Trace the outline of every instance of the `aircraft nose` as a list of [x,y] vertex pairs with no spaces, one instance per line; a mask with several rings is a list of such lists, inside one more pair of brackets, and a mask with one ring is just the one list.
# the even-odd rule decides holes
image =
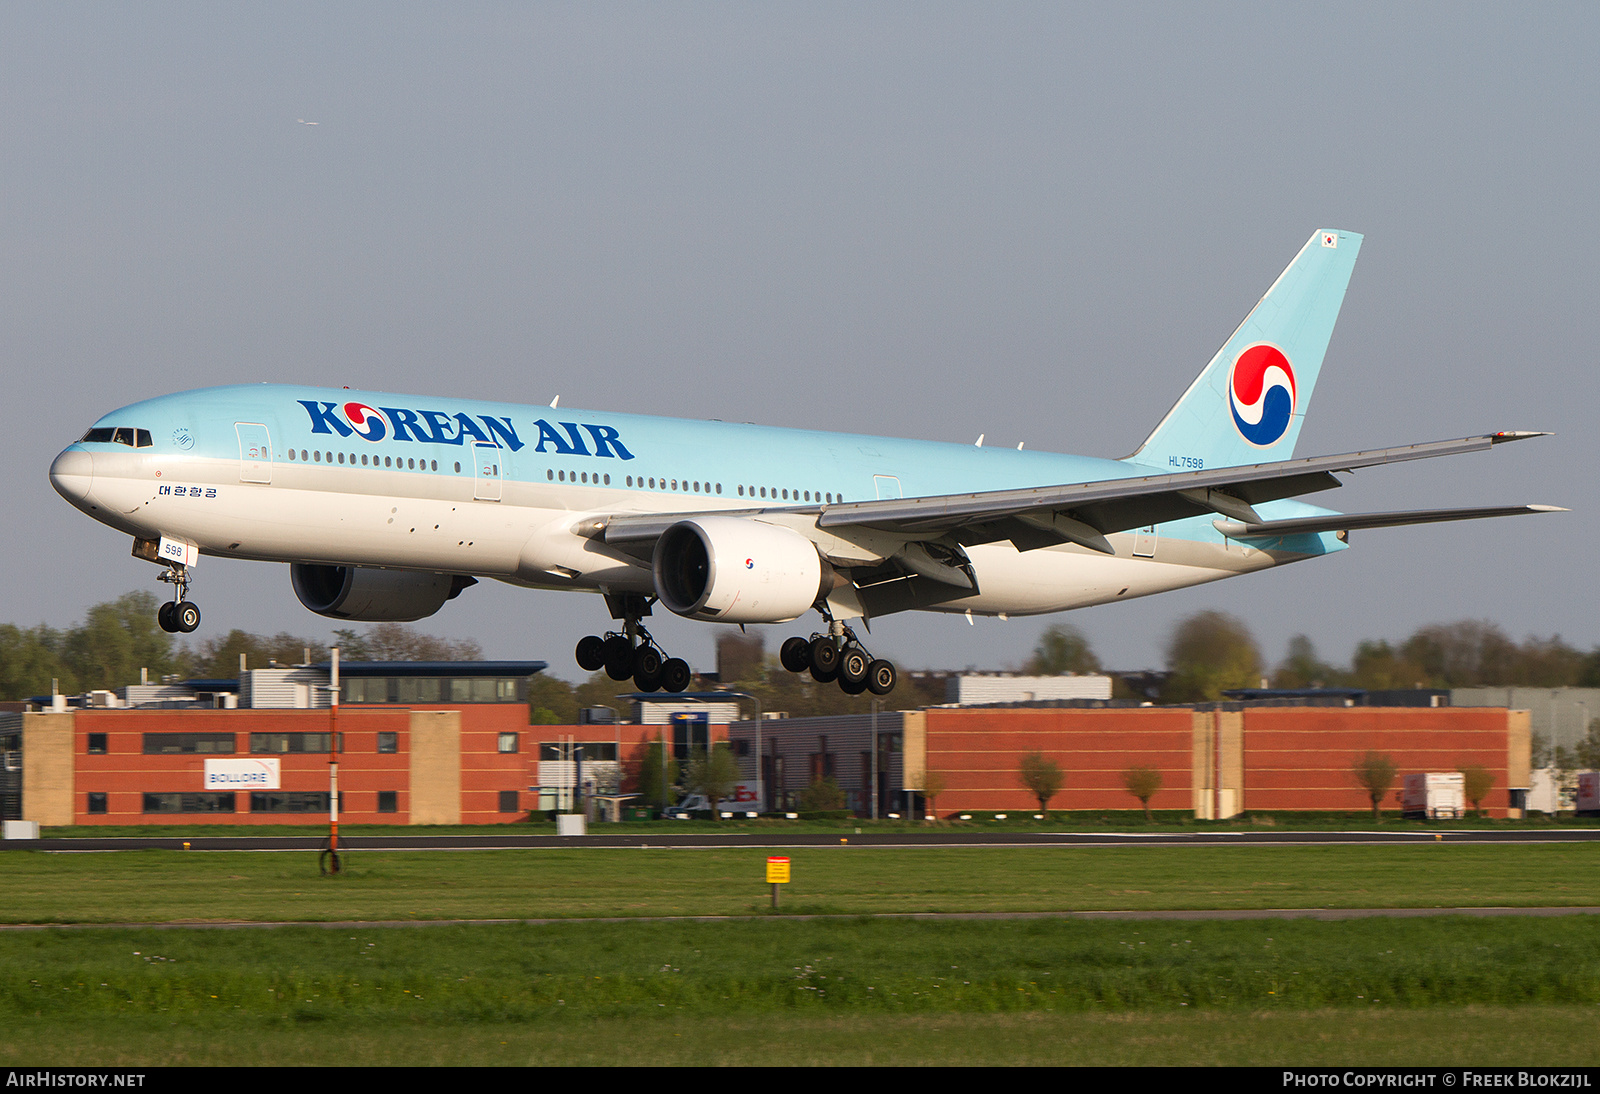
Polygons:
[[86,504],[93,482],[93,457],[91,453],[75,447],[69,447],[57,456],[50,468],[49,477],[52,485],[60,495],[75,505]]

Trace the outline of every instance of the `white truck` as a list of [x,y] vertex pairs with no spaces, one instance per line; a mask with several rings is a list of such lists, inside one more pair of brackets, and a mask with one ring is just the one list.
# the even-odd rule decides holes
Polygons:
[[[760,809],[755,786],[740,783],[736,786],[730,797],[719,801],[717,810],[738,815],[756,812]],[[686,819],[696,812],[708,812],[711,807],[705,796],[700,794],[688,794],[675,805],[664,810],[663,815],[670,819]]]
[[1405,776],[1403,803],[1403,814],[1409,818],[1462,818],[1465,814],[1464,775],[1460,772],[1443,773],[1416,773]]

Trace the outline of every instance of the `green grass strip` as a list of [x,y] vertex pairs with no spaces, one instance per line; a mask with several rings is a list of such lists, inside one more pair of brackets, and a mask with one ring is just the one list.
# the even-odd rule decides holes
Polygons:
[[[146,851],[100,854],[9,853],[0,882],[0,921],[18,923],[404,920],[766,914],[770,899],[763,866],[771,849],[723,850],[634,848],[435,852],[355,852],[345,876],[320,877],[315,852],[215,852]],[[829,913],[1409,907],[1600,906],[1600,845],[1453,845],[1446,843],[1393,846],[1310,846],[1063,848],[876,848],[849,846],[791,849],[794,881],[782,891],[785,912]]]

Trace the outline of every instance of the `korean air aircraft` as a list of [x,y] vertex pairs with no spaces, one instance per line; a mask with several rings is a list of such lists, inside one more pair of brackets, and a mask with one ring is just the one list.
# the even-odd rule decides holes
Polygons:
[[1540,505],[1342,515],[1297,499],[1340,486],[1340,471],[1474,451],[1539,433],[1509,432],[1332,456],[1291,458],[1362,238],[1327,229],[1315,233],[1145,441],[1122,460],[866,436],[374,392],[273,385],[208,388],[143,401],[109,413],[55,459],[49,474],[56,491],[88,515],[133,537],[133,554],[159,565],[175,593],[159,614],[167,631],[193,632],[201,614],[187,594],[200,555],[289,563],[293,592],[310,611],[339,620],[417,621],[486,577],[526,587],[600,592],[618,629],[578,642],[577,662],[648,690],[683,691],[691,671],[662,650],[641,623],[656,603],[681,616],[718,623],[783,623],[817,610],[823,629],[783,643],[782,665],[853,692],[889,693],[897,671],[867,651],[849,623],[907,610],[1003,615],[1051,613],[1186,587],[1344,550],[1350,530],[1548,511]]

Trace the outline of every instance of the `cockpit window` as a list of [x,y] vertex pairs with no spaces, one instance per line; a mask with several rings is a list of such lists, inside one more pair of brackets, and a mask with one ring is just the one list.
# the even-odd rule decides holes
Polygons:
[[139,448],[154,446],[150,430],[125,427],[98,427],[89,429],[80,441],[91,443],[116,443]]

